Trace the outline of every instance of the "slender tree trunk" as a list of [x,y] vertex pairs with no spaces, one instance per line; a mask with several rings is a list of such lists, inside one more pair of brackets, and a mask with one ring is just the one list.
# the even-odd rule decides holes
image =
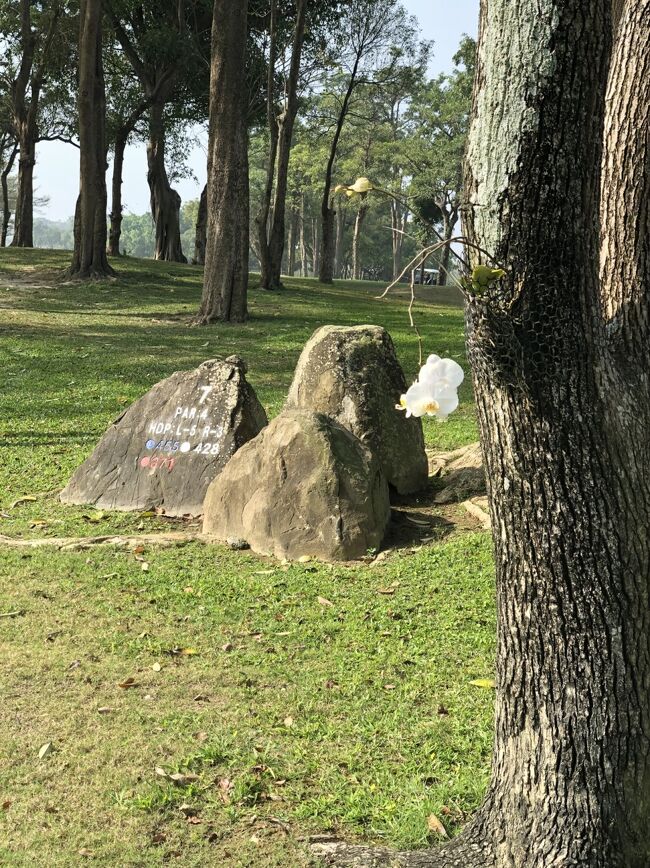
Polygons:
[[296,237],[298,229],[298,214],[294,207],[291,212],[291,213],[287,243],[287,273],[292,277],[294,276],[296,260],[295,261],[296,245]]
[[316,218],[312,218],[312,272],[314,277],[319,273],[321,253],[321,245],[319,235],[319,231],[320,227],[319,222]]
[[147,178],[150,190],[150,204],[155,230],[155,248],[154,259],[178,262],[187,262],[182,250],[180,234],[180,217],[181,197],[170,185],[165,165],[165,146],[164,99],[162,96],[152,102],[150,110],[150,136],[147,148],[148,171]]
[[336,226],[335,245],[334,268],[334,278],[341,278],[343,254],[345,221],[345,213],[343,207],[339,206],[336,213]]
[[195,241],[194,264],[205,265],[205,256],[207,233],[207,221],[208,217],[207,198],[208,187],[206,183],[203,189],[200,198],[195,231]]
[[203,295],[198,322],[207,323],[217,320],[243,322],[247,316],[248,261],[249,251],[249,188],[246,114],[242,109],[247,99],[245,71],[247,34],[247,0],[214,0],[212,33],[208,178],[208,222]]
[[266,100],[267,128],[269,136],[269,148],[267,158],[265,186],[263,191],[259,210],[255,218],[260,267],[260,287],[264,289],[275,289],[279,287],[271,285],[270,266],[269,236],[271,207],[278,150],[279,133],[276,118],[275,95],[275,86],[277,51],[277,0],[270,0],[269,49],[269,55],[266,85],[267,89]]
[[334,255],[335,251],[334,222],[335,213],[332,206],[331,192],[334,166],[338,150],[338,145],[342,131],[348,112],[351,98],[357,83],[357,75],[362,54],[357,53],[348,83],[347,89],[342,103],[330,149],[321,204],[322,233],[321,238],[321,253],[319,259],[319,280],[323,283],[333,283]]
[[1,179],[3,207],[3,215],[0,242],[0,247],[5,247],[11,215],[9,197],[8,182],[8,178],[12,170],[18,150],[18,143],[16,142],[13,147],[9,158],[2,172]]
[[296,23],[294,29],[290,68],[286,88],[286,105],[278,120],[277,166],[268,253],[268,289],[281,288],[281,265],[284,251],[286,202],[288,183],[288,174],[293,132],[298,109],[298,89],[302,51],[305,33],[306,4],[305,0],[296,0]]
[[300,199],[299,226],[299,238],[300,260],[300,276],[304,278],[308,277],[307,250],[305,224],[305,195],[302,191]]
[[361,204],[358,209],[355,220],[353,235],[352,250],[352,278],[355,280],[361,280],[361,270],[360,247],[361,230],[366,216],[369,209],[367,204]]
[[[462,836],[441,850],[399,856],[332,848],[333,864],[516,868],[646,868],[650,863],[650,537],[650,396],[647,388],[650,282],[650,0],[625,4],[610,65],[612,22],[610,0],[517,2],[483,0],[477,86],[466,173],[469,239],[488,251],[508,272],[497,290],[468,300],[468,339],[491,508],[497,584],[497,684],[492,782],[483,805]],[[495,116],[504,135],[491,135]]]
[[120,241],[123,216],[122,195],[122,179],[124,155],[128,137],[128,131],[125,135],[122,129],[117,134],[115,141],[112,180],[112,201],[110,217],[110,224],[108,254],[114,256],[120,256]]
[[112,180],[112,195],[108,252],[112,256],[120,256],[120,241],[123,216],[122,193],[124,154],[128,140],[138,121],[147,108],[148,100],[143,100],[133,111],[117,131],[115,138]]
[[74,230],[75,244],[72,263],[69,271],[70,275],[83,279],[105,277],[114,273],[107,260],[106,252],[107,230],[106,150],[105,135],[105,92],[102,57],[102,0],[81,0],[80,7],[79,64],[79,86],[78,99],[80,154],[80,190],[76,209]]
[[[446,244],[441,250],[440,255],[439,273],[437,282],[439,286],[446,286],[449,282],[449,264],[451,256],[450,244]],[[453,236],[458,217],[458,209],[452,208],[448,213],[443,207],[442,211],[443,215],[443,239],[448,242]]]

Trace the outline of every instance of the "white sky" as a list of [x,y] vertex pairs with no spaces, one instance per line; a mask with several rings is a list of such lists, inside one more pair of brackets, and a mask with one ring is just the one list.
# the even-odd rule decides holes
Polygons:
[[[405,7],[419,18],[423,38],[434,40],[434,56],[431,70],[433,75],[449,70],[461,36],[465,33],[475,37],[477,32],[479,0],[455,0],[450,4],[449,0],[403,0]],[[49,197],[49,204],[38,212],[42,216],[55,220],[61,220],[73,215],[78,189],[79,160],[77,148],[58,142],[38,144],[35,183],[38,193]],[[143,214],[149,210],[149,194],[146,179],[146,154],[144,144],[127,147],[123,177],[123,202],[125,213]],[[206,170],[205,143],[207,136],[202,135],[202,145],[193,149],[188,161],[199,181],[188,180],[175,181],[174,185],[184,201],[198,198],[205,180]]]

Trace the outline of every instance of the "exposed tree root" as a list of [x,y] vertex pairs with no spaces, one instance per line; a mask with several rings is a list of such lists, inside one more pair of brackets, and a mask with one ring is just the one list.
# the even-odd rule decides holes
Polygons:
[[359,845],[351,845],[339,840],[320,836],[311,840],[310,848],[313,855],[322,860],[324,864],[338,868],[492,868],[494,862],[489,842],[477,843],[462,836],[448,844],[438,847],[421,851],[401,852],[384,848]]
[[112,535],[88,537],[50,537],[31,539],[17,539],[0,535],[0,546],[4,546],[16,548],[30,548],[53,547],[62,550],[81,550],[96,546],[114,546],[124,548],[128,548],[140,545],[154,545],[164,547],[183,545],[194,541],[210,542],[209,537],[197,532],[171,532],[167,533],[133,535],[131,536]]

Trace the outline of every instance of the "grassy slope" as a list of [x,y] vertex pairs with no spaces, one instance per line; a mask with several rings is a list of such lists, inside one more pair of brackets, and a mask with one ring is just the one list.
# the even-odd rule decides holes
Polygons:
[[[486,781],[491,734],[491,692],[470,686],[470,679],[491,675],[494,628],[492,573],[489,542],[485,534],[442,536],[436,543],[401,549],[376,566],[281,565],[252,555],[199,546],[134,553],[96,549],[90,552],[0,551],[0,612],[24,611],[24,615],[1,619],[0,805],[0,863],[11,865],[73,865],[84,847],[103,865],[159,865],[175,857],[181,865],[298,866],[309,863],[298,835],[334,828],[350,838],[361,835],[403,846],[425,845],[428,813],[435,812],[452,830],[477,803]],[[29,285],[28,270],[63,266],[66,254],[1,251],[4,285],[19,276],[25,283],[5,290],[0,270],[0,349],[4,384],[0,393],[0,532],[14,536],[78,535],[160,527],[161,519],[62,507],[54,495],[120,409],[164,376],[210,357],[240,353],[250,365],[249,378],[271,415],[279,412],[304,340],[321,324],[375,322],[390,329],[408,377],[417,371],[417,343],[409,329],[404,301],[375,301],[365,285],[341,284],[326,290],[311,281],[294,281],[279,295],[251,291],[251,321],[243,327],[188,328],[200,291],[200,272],[190,267],[131,261],[121,264],[119,281],[93,285]],[[462,312],[450,303],[416,308],[426,350],[463,360]],[[470,389],[464,386],[462,410],[445,425],[427,424],[428,441],[443,448],[475,439]],[[189,787],[174,786],[155,774],[155,767],[198,774]],[[39,761],[38,748],[50,740],[56,750]],[[188,804],[201,822],[189,822],[179,805]],[[139,685],[126,691],[116,685],[129,676]],[[169,654],[172,648],[193,648],[197,654]],[[22,494],[38,499],[10,507]]]

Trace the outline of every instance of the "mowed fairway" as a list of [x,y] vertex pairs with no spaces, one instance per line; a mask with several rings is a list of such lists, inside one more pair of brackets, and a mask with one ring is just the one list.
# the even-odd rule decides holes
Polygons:
[[[356,565],[284,564],[254,555],[196,543],[174,548],[59,550],[0,548],[0,864],[12,866],[139,865],[309,866],[306,836],[328,831],[405,848],[429,843],[427,819],[433,812],[452,834],[479,802],[487,780],[491,740],[493,691],[469,683],[493,676],[494,634],[493,571],[489,535],[455,528],[446,515],[426,512],[430,525],[379,562]],[[99,512],[91,508],[62,507],[56,495],[114,417],[161,378],[209,358],[240,354],[249,365],[248,378],[271,417],[280,411],[302,345],[319,325],[376,323],[389,329],[409,381],[418,373],[418,347],[403,298],[374,299],[383,286],[340,282],[328,289],[313,281],[290,280],[281,294],[258,292],[253,275],[249,322],[243,326],[191,327],[200,296],[201,274],[198,268],[136,260],[119,261],[119,280],[87,285],[61,283],[56,274],[70,256],[59,252],[4,250],[0,252],[0,534],[14,538],[160,532],[183,527],[155,515]],[[414,310],[427,352],[450,357],[464,365],[463,314],[452,292],[434,293]],[[461,408],[447,423],[425,422],[427,444],[445,450],[477,439],[469,381],[461,388]]]

